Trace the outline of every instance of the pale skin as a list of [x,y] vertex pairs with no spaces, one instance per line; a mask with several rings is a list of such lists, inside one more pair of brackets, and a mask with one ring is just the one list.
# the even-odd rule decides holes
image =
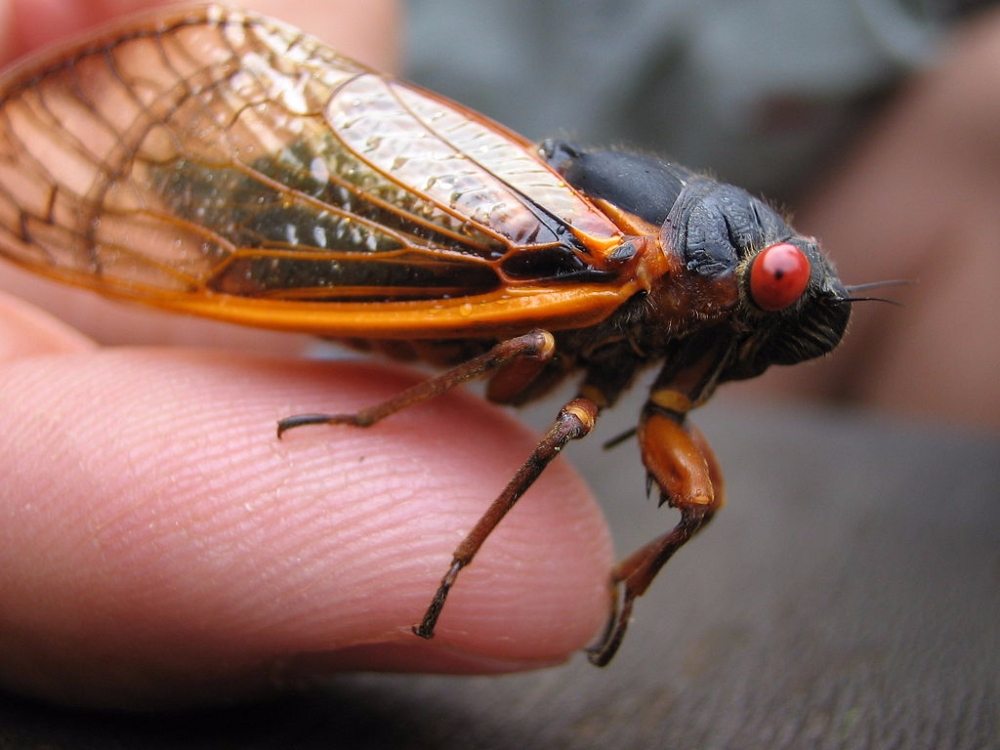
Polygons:
[[[501,673],[561,662],[593,640],[605,620],[607,575],[614,558],[606,526],[588,491],[565,462],[558,459],[489,540],[452,595],[433,642],[411,634],[459,539],[534,446],[535,437],[505,412],[459,392],[395,416],[373,430],[316,428],[273,439],[275,420],[296,412],[369,406],[418,377],[384,364],[315,364],[292,357],[310,343],[303,337],[246,330],[121,306],[38,279],[0,263],[0,342],[0,409],[6,429],[0,439],[0,508],[4,517],[0,572],[0,685],[63,702],[110,706],[151,707],[245,696],[342,668]],[[905,298],[906,309],[862,307],[844,355],[776,386],[825,396],[840,391],[867,402],[945,413],[951,418],[1000,423],[997,366],[996,294],[969,292],[997,278],[987,201],[999,192],[982,149],[1000,110],[970,94],[961,118],[938,113],[936,103],[962,79],[962,55],[996,53],[992,75],[1000,75],[1000,25],[982,29],[937,75],[911,92],[828,186],[800,213],[800,228],[825,238],[849,283],[900,277],[921,279],[920,286],[890,295]],[[309,3],[247,2],[253,9],[284,18],[378,68],[395,69],[397,10],[389,0],[316,1]],[[6,58],[154,2],[24,0],[0,5]],[[936,188],[928,175],[947,178],[922,144],[960,126],[970,132],[949,139],[954,174],[982,203]],[[893,206],[894,178],[921,189],[903,206]],[[956,254],[943,270],[933,254],[943,236]],[[950,333],[942,339],[926,334],[928,324]],[[949,195],[964,213],[944,210]],[[903,212],[931,221],[918,227]],[[922,200],[941,210],[920,210]]]

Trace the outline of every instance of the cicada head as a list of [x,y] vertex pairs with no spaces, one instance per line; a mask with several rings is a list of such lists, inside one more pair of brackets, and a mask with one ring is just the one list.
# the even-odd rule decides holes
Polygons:
[[849,294],[830,262],[813,239],[800,236],[792,236],[754,250],[737,268],[740,302],[734,313],[734,323],[741,331],[735,359],[722,376],[726,379],[742,379],[756,376],[773,364],[790,365],[825,355],[838,345],[846,329],[851,311]]
[[790,365],[832,352],[843,336],[850,316],[850,295],[816,241],[797,234],[777,211],[739,188],[702,178],[686,185],[664,224],[665,242],[681,255],[689,289],[716,290],[714,326],[734,337],[729,363],[720,374],[720,381],[755,377],[774,364]]

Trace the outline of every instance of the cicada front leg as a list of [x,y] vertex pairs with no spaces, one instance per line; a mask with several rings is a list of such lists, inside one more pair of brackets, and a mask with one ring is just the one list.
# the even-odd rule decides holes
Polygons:
[[650,400],[645,407],[638,432],[643,461],[652,483],[660,488],[660,503],[679,509],[681,518],[669,532],[655,539],[618,563],[612,571],[615,600],[612,615],[601,641],[589,650],[589,660],[598,667],[608,664],[618,650],[627,629],[635,599],[645,592],[658,572],[677,550],[709,522],[724,502],[722,475],[713,451],[701,433],[692,425],[685,423],[684,413],[664,408]]

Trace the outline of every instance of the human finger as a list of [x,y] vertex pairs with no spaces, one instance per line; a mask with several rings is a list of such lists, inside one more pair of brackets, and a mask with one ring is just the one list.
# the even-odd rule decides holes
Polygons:
[[0,680],[10,689],[71,703],[135,707],[201,702],[258,693],[279,683],[346,668],[503,673],[562,661],[591,640],[606,615],[610,545],[603,520],[581,481],[558,459],[495,532],[454,589],[432,642],[411,634],[449,562],[452,550],[530,451],[535,438],[501,411],[459,392],[399,414],[369,429],[340,427],[297,430],[277,441],[274,421],[291,413],[322,408],[347,411],[380,400],[413,381],[390,368],[364,363],[317,364],[192,350],[105,349],[14,358],[0,366],[0,412],[9,429],[0,436],[0,507],[5,517],[0,569],[4,616],[0,631]]

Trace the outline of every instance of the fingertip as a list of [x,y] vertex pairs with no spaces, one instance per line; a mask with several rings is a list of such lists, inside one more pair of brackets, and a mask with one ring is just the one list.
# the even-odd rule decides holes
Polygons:
[[[8,473],[4,587],[17,622],[8,622],[0,654],[0,679],[15,689],[73,702],[165,704],[171,697],[201,701],[204,687],[228,695],[267,685],[276,663],[296,663],[299,672],[344,669],[491,673],[535,668],[562,661],[588,642],[604,621],[610,545],[603,520],[582,482],[562,460],[557,460],[491,536],[472,565],[462,573],[431,642],[411,635],[458,544],[533,446],[535,437],[505,414],[469,395],[451,394],[369,428],[304,427],[280,442],[273,435],[275,420],[305,408],[353,409],[396,392],[413,379],[393,369],[366,364],[318,365],[203,352],[102,350],[85,356],[39,358],[7,368],[1,386],[25,431],[3,443],[19,470]],[[33,654],[32,665],[46,664],[43,674],[26,668],[23,654]]]
[[[567,461],[557,458],[491,534],[472,563],[459,576],[430,641],[414,637],[410,627],[419,622],[451,561],[456,547],[527,458],[539,438],[503,410],[460,391],[402,412],[366,430],[340,426],[306,429],[285,439],[300,461],[313,449],[328,450],[356,466],[341,475],[374,508],[380,501],[375,486],[383,487],[382,506],[377,510],[384,535],[391,528],[402,536],[387,548],[406,551],[406,558],[385,559],[375,543],[350,557],[363,568],[392,567],[396,578],[386,604],[400,605],[387,620],[394,625],[381,644],[369,641],[344,645],[320,662],[353,665],[363,658],[373,658],[372,668],[382,668],[395,659],[399,669],[451,672],[499,672],[533,668],[563,661],[588,644],[606,621],[608,604],[608,572],[614,555],[606,523],[589,490]],[[338,367],[338,411],[368,406],[396,393],[415,381],[385,366],[366,362]],[[318,477],[317,494],[329,491],[328,464]],[[316,397],[322,405],[330,403],[321,383]]]

